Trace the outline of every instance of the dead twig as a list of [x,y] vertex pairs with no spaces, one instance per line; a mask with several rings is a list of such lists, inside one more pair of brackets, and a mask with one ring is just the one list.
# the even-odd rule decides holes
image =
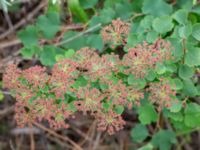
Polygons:
[[65,143],[59,139],[51,136],[52,135],[48,134],[46,135],[48,139],[55,142],[61,146],[63,147],[61,148],[70,149],[74,148],[70,145],[66,143]]
[[6,42],[1,42],[0,45],[0,49],[2,49],[13,46],[20,44],[21,44],[21,41],[20,40],[16,38],[17,39],[10,40],[4,41]]
[[55,132],[54,131],[47,128],[40,124],[36,122],[33,122],[33,124],[43,130],[56,137],[70,143],[72,145],[78,150],[84,150],[82,148],[69,138],[65,136],[60,135]]
[[84,138],[86,139],[84,140],[92,141],[92,140],[87,134],[83,132],[79,129],[73,125],[70,127],[81,136]]

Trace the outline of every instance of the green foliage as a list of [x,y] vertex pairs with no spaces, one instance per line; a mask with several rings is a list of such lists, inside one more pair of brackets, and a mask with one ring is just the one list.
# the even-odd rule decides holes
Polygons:
[[174,132],[172,131],[164,130],[160,130],[160,131],[153,135],[152,142],[152,143],[155,147],[159,147],[160,150],[169,150],[171,149],[171,145],[176,143],[176,136]]
[[186,54],[185,59],[185,63],[190,66],[200,66],[200,58],[199,60],[200,56],[200,48],[195,47],[191,47]]
[[186,24],[188,20],[187,21],[188,13],[186,10],[182,9],[181,9],[177,11],[173,14],[172,18],[173,17],[179,24],[181,24],[185,25]]
[[25,47],[29,47],[30,45],[30,47],[38,44],[38,39],[37,28],[34,26],[30,25],[28,26],[24,29],[18,33],[18,35],[20,39],[24,45]]
[[200,106],[198,104],[194,103],[189,103],[191,104],[188,104],[184,112],[185,116],[184,117],[184,123],[189,127],[196,127],[200,126]]
[[168,4],[163,0],[144,0],[143,6],[142,8],[142,12],[145,14],[150,14],[156,16],[160,16],[167,15],[172,13],[172,6]]
[[153,123],[151,122],[156,122],[156,121],[158,117],[158,115],[155,110],[153,106],[154,105],[149,104],[145,104],[142,106],[140,106],[138,111],[139,117],[140,122],[145,125],[148,124]]
[[193,26],[193,30],[192,35],[196,40],[200,41],[200,23],[195,24]]
[[124,110],[124,107],[120,105],[117,105],[114,109],[114,111],[118,114],[122,114]]
[[44,38],[48,39],[52,39],[59,30],[60,28],[60,21],[59,14],[55,12],[49,12],[45,15],[42,15],[38,17],[36,26],[37,26],[39,31],[41,32],[44,37]]
[[167,16],[163,16],[158,18],[157,18],[154,20],[152,26],[153,24],[153,29],[157,32],[163,34],[161,33],[165,33],[171,31],[173,27],[173,25],[171,17]]
[[131,132],[131,136],[132,140],[139,143],[143,141],[147,138],[148,134],[148,130],[147,130],[146,126],[145,126],[141,124],[137,124],[134,128],[132,128]]
[[188,79],[192,77],[194,73],[194,69],[192,68],[187,65],[180,65],[179,70],[179,77],[183,79]]

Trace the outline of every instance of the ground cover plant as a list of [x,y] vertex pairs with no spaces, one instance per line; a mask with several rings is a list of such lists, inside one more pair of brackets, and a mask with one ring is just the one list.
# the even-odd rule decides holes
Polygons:
[[[161,150],[178,149],[187,149],[188,143],[192,143],[192,134],[199,133],[200,121],[200,86],[199,82],[200,68],[200,50],[199,46],[200,34],[200,6],[198,1],[188,1],[180,0],[174,1],[156,0],[152,3],[152,0],[106,0],[102,2],[97,0],[68,0],[67,2],[61,1],[48,1],[48,6],[44,14],[38,16],[34,23],[23,28],[16,34],[24,46],[19,50],[23,58],[28,60],[35,59],[41,63],[23,70],[15,64],[8,65],[3,76],[3,88],[9,89],[12,96],[16,98],[15,109],[15,120],[19,127],[29,126],[30,127],[45,123],[51,129],[70,129],[70,120],[77,120],[77,114],[92,117],[96,122],[97,132],[102,132],[107,136],[114,136],[127,129],[132,142],[138,144],[128,149],[150,150],[156,148]],[[66,17],[70,19],[71,26],[65,27]],[[133,112],[135,118],[133,122],[127,112]],[[133,124],[130,129],[126,126],[131,122]],[[67,9],[60,7],[64,5]]]

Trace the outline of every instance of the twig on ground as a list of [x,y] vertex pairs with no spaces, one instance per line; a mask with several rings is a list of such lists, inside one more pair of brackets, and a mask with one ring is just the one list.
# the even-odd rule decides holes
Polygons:
[[72,129],[78,133],[78,134],[84,138],[86,139],[84,140],[92,141],[92,139],[85,133],[81,131],[81,130],[74,126],[70,126],[71,128]]
[[6,42],[1,42],[0,45],[0,49],[2,49],[13,46],[20,44],[21,44],[21,41],[20,40],[16,38],[17,39],[9,40],[4,41]]
[[63,147],[61,148],[65,148],[72,149],[72,146],[68,144],[65,143],[57,138],[53,137],[49,134],[47,134],[46,137],[50,140],[55,142],[61,146]]
[[81,147],[69,138],[65,136],[60,135],[55,132],[54,131],[47,128],[40,124],[36,122],[33,122],[34,125],[47,132],[52,135],[54,135],[54,136],[63,140],[70,143],[72,145],[78,150],[83,150]]
[[[91,136],[89,136],[93,130],[93,129],[96,125],[96,119],[91,125],[86,134],[87,136],[91,138]],[[79,145],[82,146],[84,143],[85,145],[86,139],[83,139],[80,143]]]

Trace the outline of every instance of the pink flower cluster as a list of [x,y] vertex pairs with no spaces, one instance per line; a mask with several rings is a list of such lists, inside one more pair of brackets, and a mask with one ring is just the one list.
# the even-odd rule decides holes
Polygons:
[[113,19],[112,24],[111,24],[103,28],[101,32],[103,40],[104,41],[109,43],[109,45],[110,43],[113,49],[116,46],[122,45],[126,45],[128,35],[130,30],[130,26],[129,24],[124,22],[119,19],[116,20],[114,20]]
[[156,83],[150,83],[150,85],[148,89],[147,90],[150,94],[149,99],[151,102],[157,104],[160,108],[160,109],[164,107],[170,107],[173,99],[175,99],[176,93],[176,91],[172,89],[168,81],[166,80],[160,79],[160,81]]
[[[99,122],[98,129],[102,131],[107,131],[110,135],[122,129],[125,124],[120,112],[115,111],[115,107],[126,107],[131,109],[133,105],[140,106],[140,100],[144,98],[144,91],[148,91],[150,94],[150,101],[160,106],[169,106],[176,93],[171,89],[169,84],[163,80],[157,83],[150,83],[148,88],[139,89],[133,85],[129,85],[127,81],[128,75],[132,74],[137,78],[144,78],[149,69],[154,69],[157,63],[161,63],[172,58],[169,44],[163,40],[159,39],[153,44],[149,45],[145,43],[129,49],[128,53],[125,54],[121,60],[117,54],[106,54],[101,56],[93,49],[87,48],[83,48],[78,51],[70,58],[64,59],[58,62],[54,65],[50,74],[46,74],[46,67],[35,66],[25,70],[18,69],[17,66],[13,65],[8,66],[3,78],[4,87],[12,90],[15,94],[17,102],[16,103],[16,119],[19,126],[23,126],[30,122],[37,121],[48,120],[50,127],[54,128],[69,127],[67,120],[70,118],[74,118],[76,110],[93,116]],[[125,46],[129,30],[129,25],[118,19],[112,22],[112,25],[105,27],[102,31],[103,39],[116,45],[121,44]],[[75,109],[72,110],[72,105],[73,105]]]

